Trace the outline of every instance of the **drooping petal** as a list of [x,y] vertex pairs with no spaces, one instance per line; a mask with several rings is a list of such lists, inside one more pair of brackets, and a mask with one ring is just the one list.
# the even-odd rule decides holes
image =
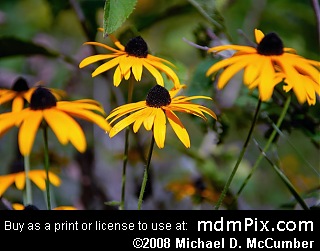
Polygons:
[[46,120],[56,135],[60,142],[64,145],[70,141],[75,147],[79,152],[83,153],[86,149],[86,141],[85,136],[81,127],[72,117],[65,113],[59,110],[55,109],[48,109],[43,111]]
[[123,78],[123,76],[121,72],[120,66],[117,66],[117,67],[114,73],[113,78],[113,83],[115,87],[118,87],[120,84]]
[[132,66],[132,72],[134,76],[137,81],[141,81],[142,74],[143,68],[143,62],[142,64],[141,60],[135,60],[135,61]]
[[[37,187],[43,191],[46,189],[46,185],[45,182],[47,178],[46,173],[44,170],[31,170],[29,173],[29,178],[35,183]],[[60,186],[61,182],[61,179],[54,173],[50,171],[49,172],[49,182],[55,186]]]
[[173,82],[176,88],[180,86],[180,82],[178,77],[174,71],[169,67],[160,62],[156,61],[152,61],[147,59],[146,61],[151,65],[152,65],[166,74]]
[[8,175],[0,176],[0,197],[2,197],[2,196],[5,192],[15,180],[16,174],[10,174]]
[[163,110],[159,108],[160,109],[155,109],[155,116],[153,130],[154,137],[155,141],[159,148],[163,148],[164,146],[165,139],[166,133],[166,117]]
[[123,76],[127,74],[131,69],[135,62],[140,60],[140,61],[144,59],[133,57],[135,56],[123,56],[118,58],[120,58],[119,64],[121,72],[121,73]]
[[26,178],[25,172],[20,172],[16,174],[15,180],[15,184],[17,188],[17,189],[22,190],[23,190],[25,186]]
[[91,100],[77,100],[75,101],[62,101],[58,102],[56,106],[57,106],[58,109],[63,109],[66,107],[70,109],[72,108],[73,109],[77,110],[82,109],[96,111],[100,113],[101,114],[105,115],[105,113],[104,109],[101,104],[96,101],[93,104]]
[[51,128],[61,144],[66,145],[68,142],[69,134],[69,129],[73,127],[74,119],[70,120],[70,116],[61,111],[54,109],[48,109],[43,112],[44,117],[50,128]]
[[30,109],[30,114],[24,120],[20,128],[18,135],[18,139],[20,151],[22,155],[27,156],[25,155],[30,155],[34,141],[38,129],[41,122],[43,118],[43,115],[41,110],[31,111]]
[[69,107],[65,106],[58,109],[62,110],[71,115],[85,120],[96,124],[97,125],[105,131],[109,131],[111,128],[111,127],[107,121],[106,122],[105,118],[98,114],[97,114],[92,111],[90,111],[82,109],[74,109],[73,107]]
[[159,108],[150,108],[148,109],[152,109],[152,111],[148,117],[146,117],[143,123],[146,130],[148,131],[152,129],[154,122],[155,117],[156,115],[157,109],[161,109]]
[[254,63],[252,64],[248,64],[245,68],[243,76],[243,81],[245,85],[250,85],[259,75],[261,71],[261,68],[263,61],[259,60],[260,55],[256,55],[257,58],[255,60],[254,58],[252,59]]
[[259,92],[261,101],[266,101],[270,99],[272,95],[274,87],[274,80],[275,74],[274,69],[272,63],[270,59],[266,57],[265,61],[262,67],[261,74],[261,78],[260,76],[261,81],[259,84],[258,89],[259,87]]
[[13,100],[12,107],[12,112],[22,111],[21,110],[23,109],[24,105],[24,101],[23,97],[19,96],[18,96]]
[[162,85],[160,86],[164,86],[164,81],[162,76],[158,70],[153,66],[148,63],[149,62],[144,61],[143,64],[146,69],[153,75],[156,80],[157,84]]
[[152,114],[153,109],[151,108],[148,108],[144,109],[143,115],[142,115],[136,119],[136,120],[133,125],[133,132],[136,133],[140,128],[146,117],[150,116],[151,112]]
[[188,148],[190,148],[190,139],[187,131],[180,120],[176,115],[176,114],[169,110],[167,110],[165,111],[169,122],[175,133],[182,143]]

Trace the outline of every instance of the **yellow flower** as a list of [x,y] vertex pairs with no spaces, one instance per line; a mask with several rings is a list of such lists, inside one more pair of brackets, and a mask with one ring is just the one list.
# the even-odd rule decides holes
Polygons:
[[[0,89],[0,105],[1,105],[7,102],[12,101],[12,110],[13,112],[22,110],[24,107],[24,103],[26,100],[29,104],[32,93],[35,91],[36,87],[29,88],[28,84],[24,78],[20,77],[13,83],[12,89]],[[65,92],[61,90],[57,90],[52,88],[49,88],[54,96],[55,96],[57,100],[61,99],[64,95],[65,97]],[[41,81],[35,84],[40,86]]]
[[82,68],[90,64],[103,60],[109,60],[100,66],[92,73],[92,77],[94,77],[116,66],[117,66],[113,76],[113,80],[114,86],[119,86],[119,85],[123,78],[128,80],[132,73],[136,81],[141,81],[143,69],[144,66],[155,78],[159,85],[164,86],[164,81],[161,72],[165,73],[168,78],[172,80],[176,88],[180,87],[180,82],[174,71],[167,65],[174,66],[172,63],[166,60],[152,55],[148,53],[148,46],[141,36],[133,37],[124,47],[112,34],[108,35],[119,49],[115,49],[107,45],[97,42],[87,42],[84,44],[99,46],[113,53],[95,55],[87,57],[80,62],[79,67]]
[[205,113],[216,119],[217,118],[214,112],[202,105],[191,103],[190,100],[202,98],[205,99],[212,99],[205,96],[194,96],[190,97],[182,96],[175,96],[180,89],[173,89],[169,92],[164,87],[157,85],[150,89],[145,101],[142,101],[123,105],[113,110],[107,118],[108,119],[113,118],[110,124],[112,124],[121,117],[130,113],[134,112],[113,126],[109,133],[110,138],[114,136],[123,129],[133,123],[133,130],[136,134],[142,124],[143,124],[146,130],[153,130],[155,141],[159,148],[163,148],[166,134],[166,120],[168,120],[176,135],[188,149],[190,146],[190,139],[187,131],[178,117],[174,112],[180,112],[189,113],[200,117],[206,121]]
[[19,127],[18,139],[19,147],[21,154],[25,156],[30,154],[38,128],[44,120],[50,128],[51,128],[57,137],[61,144],[65,145],[69,142],[71,142],[79,152],[84,152],[86,148],[86,141],[84,133],[80,126],[72,117],[76,117],[95,123],[104,130],[108,132],[111,128],[109,124],[106,121],[104,116],[105,112],[101,106],[97,101],[86,99],[74,101],[57,101],[49,89],[44,87],[38,86],[31,97],[30,106],[18,112],[12,112],[0,114],[0,137],[4,135],[8,130],[15,126]]
[[[17,203],[13,203],[12,206],[13,210],[39,210],[38,208],[33,205],[24,206],[23,204]],[[59,206],[52,209],[53,210],[76,210],[78,209],[72,206]]]
[[[23,190],[25,186],[26,176],[24,171],[21,172],[13,173],[5,175],[1,175],[0,178],[0,197],[4,194],[7,189],[8,189],[14,182],[18,190]],[[35,183],[36,186],[43,191],[45,191],[46,187],[45,180],[46,182],[46,171],[44,170],[30,170],[28,173],[28,178]],[[55,174],[53,172],[49,171],[49,177],[50,183],[55,186],[60,186],[61,182],[60,178]]]
[[255,28],[255,36],[257,44],[257,48],[248,46],[236,45],[223,45],[210,48],[207,52],[212,52],[217,53],[226,50],[233,50],[238,51],[231,57],[220,61],[209,68],[206,74],[208,76],[224,68],[224,70],[219,77],[217,85],[221,90],[231,78],[240,70],[244,69],[243,82],[251,89],[258,87],[261,101],[266,101],[271,98],[275,86],[284,80],[285,84],[283,88],[288,93],[292,88],[298,100],[302,105],[306,100],[310,106],[316,104],[316,94],[320,94],[319,72],[320,62],[312,60],[306,59],[296,54],[294,49],[290,48],[284,48],[281,40],[276,33],[270,33],[265,35],[259,30]]

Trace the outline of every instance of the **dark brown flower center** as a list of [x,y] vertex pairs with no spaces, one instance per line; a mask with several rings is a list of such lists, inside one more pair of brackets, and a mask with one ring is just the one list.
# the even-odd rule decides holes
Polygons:
[[141,58],[146,58],[148,54],[148,47],[146,43],[141,36],[136,36],[138,37],[133,38],[130,40],[129,41],[125,47],[125,50],[129,55]]
[[146,102],[147,106],[152,107],[160,108],[161,107],[169,105],[171,102],[171,98],[169,93],[167,89],[159,85],[155,85],[157,86],[152,87],[148,93],[146,98]]
[[33,93],[31,97],[30,106],[31,109],[34,110],[42,110],[47,109],[51,107],[56,106],[56,103],[57,101],[55,97],[51,92],[50,90],[44,87],[40,86],[33,92]]
[[275,55],[279,55],[283,54],[283,43],[282,41],[276,33],[270,33],[264,36],[264,37],[258,45],[257,48],[258,53],[262,55],[268,55],[266,56]]
[[13,90],[17,92],[21,92],[28,91],[29,89],[29,87],[25,79],[21,77],[19,77],[15,82],[12,88],[12,90]]

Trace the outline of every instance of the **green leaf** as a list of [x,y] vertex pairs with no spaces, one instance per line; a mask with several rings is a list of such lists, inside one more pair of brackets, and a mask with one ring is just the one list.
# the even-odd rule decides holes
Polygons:
[[104,31],[103,35],[106,36],[112,33],[116,30],[122,25],[132,12],[134,9],[137,2],[137,0],[106,0],[104,8],[104,16],[103,25]]
[[0,40],[0,58],[4,57],[15,56],[27,56],[39,54],[52,57],[57,57],[59,53],[57,53],[50,51],[44,47],[29,41],[25,41],[15,37],[1,37]]

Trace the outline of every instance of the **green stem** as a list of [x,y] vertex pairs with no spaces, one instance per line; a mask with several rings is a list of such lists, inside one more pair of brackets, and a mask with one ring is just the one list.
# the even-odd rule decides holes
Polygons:
[[[251,177],[258,166],[260,162],[263,158],[263,154],[261,153],[255,163],[249,174],[245,180],[237,193],[234,198],[234,200],[236,200],[248,182]],[[284,119],[290,104],[291,99],[291,95],[288,95],[288,96],[276,125],[277,128],[281,128],[280,127]],[[263,152],[267,152],[277,133],[277,130],[274,128],[263,150]]]
[[263,150],[256,141],[255,139],[254,141],[255,143],[259,149],[261,153],[261,156],[265,157],[265,158],[273,168],[282,180],[293,195],[297,201],[301,206],[304,210],[310,210],[306,203],[295,189],[291,182],[289,180],[283,173],[277,165],[273,163]]
[[[125,136],[125,144],[123,161],[122,178],[121,200],[119,207],[119,210],[124,210],[125,199],[125,195],[126,177],[126,170],[128,159],[129,140],[129,138],[130,126],[126,127]],[[129,80],[128,93],[128,104],[132,102],[133,89],[134,85],[134,78],[132,77],[131,76]]]
[[47,129],[47,125],[44,125],[43,128],[44,149],[44,162],[46,174],[46,193],[47,209],[50,210],[51,210],[51,204],[50,191],[50,187],[49,170],[49,157],[48,142]]
[[224,198],[229,188],[234,176],[243,157],[252,135],[254,127],[256,123],[260,109],[262,101],[259,99],[255,112],[253,120],[251,124],[251,126],[245,142],[243,146],[237,161],[229,178],[227,181],[215,207],[216,210],[218,210],[221,205]]
[[144,171],[144,175],[141,187],[138,203],[138,210],[142,209],[141,208],[142,202],[143,202],[143,198],[148,177],[150,166],[153,150],[154,144],[155,142],[153,134],[152,137],[148,154],[147,163],[146,167]]
[[32,203],[32,196],[31,185],[31,181],[29,177],[30,166],[30,162],[29,155],[25,155],[27,156],[24,156],[24,166],[25,170],[26,186],[26,200],[25,205],[31,205]]

